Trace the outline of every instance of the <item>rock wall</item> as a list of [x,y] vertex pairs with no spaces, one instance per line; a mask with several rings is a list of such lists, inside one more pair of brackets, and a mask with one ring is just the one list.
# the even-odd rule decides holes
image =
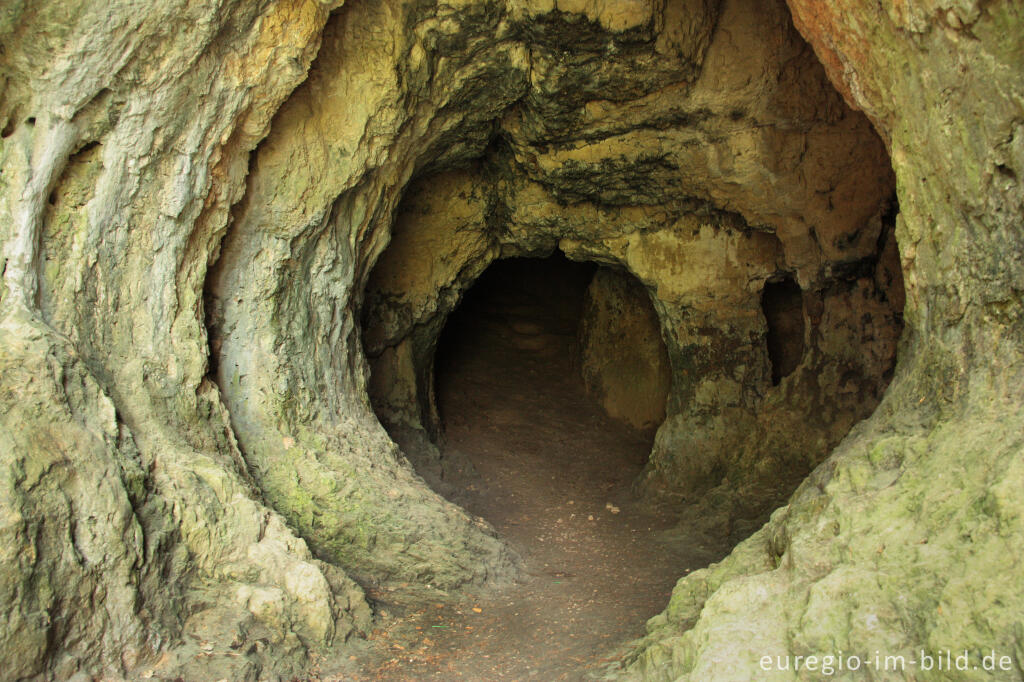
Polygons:
[[[1022,592],[1009,551],[1024,535],[1021,513],[1022,454],[1022,265],[1020,169],[1024,161],[1020,129],[1024,24],[1020,7],[1014,3],[891,5],[855,1],[824,4],[791,0],[794,18],[847,98],[869,114],[890,146],[900,194],[897,232],[907,286],[906,325],[896,375],[875,415],[856,428],[765,526],[720,563],[680,580],[667,610],[648,624],[649,634],[635,652],[625,679],[799,679],[818,675],[761,668],[761,657],[853,654],[867,660],[877,651],[909,661],[939,651],[968,652],[972,667],[993,650],[1013,661],[998,679],[1022,679]],[[964,679],[992,679],[993,674],[972,668],[955,674]],[[844,670],[835,679],[861,679],[861,673]]]
[[274,510],[266,506],[239,451],[216,387],[206,376],[208,349],[200,301],[208,264],[215,259],[230,208],[243,194],[248,154],[266,133],[275,110],[305,76],[331,8],[327,3],[152,4],[144,9],[106,3],[43,2],[6,7],[0,15],[3,78],[0,215],[3,285],[0,295],[2,406],[0,526],[5,561],[0,577],[0,654],[5,678],[137,677],[146,671],[190,677],[255,676],[263,669],[301,670],[308,650],[327,648],[368,624],[369,610],[358,587],[338,569],[320,562]]
[[[1020,590],[996,586],[1020,540],[1021,310],[1022,16],[1013,2],[876,6],[859,0],[789,3],[802,41],[781,2],[690,0],[627,3],[476,0],[461,3],[284,1],[120,5],[92,0],[43,1],[0,9],[0,243],[0,403],[0,619],[0,655],[11,678],[255,678],[306,674],[314,652],[342,652],[345,639],[369,624],[365,594],[418,593],[508,580],[517,560],[483,523],[441,499],[418,478],[370,410],[359,316],[370,316],[366,349],[396,356],[395,405],[417,403],[416,421],[430,421],[425,359],[448,310],[492,258],[551,252],[626,268],[650,291],[669,350],[673,388],[642,489],[705,500],[712,530],[739,533],[786,489],[776,472],[807,472],[876,403],[892,361],[903,294],[890,226],[893,179],[884,145],[828,84],[869,115],[891,152],[901,210],[894,226],[907,287],[905,332],[896,377],[875,417],[855,429],[772,520],[723,563],[683,580],[624,674],[666,679],[758,676],[757,654],[890,646],[1000,646],[1020,659]],[[806,336],[802,365],[772,388],[760,300],[766,280],[791,275],[803,291]],[[364,294],[375,262],[403,264]],[[422,239],[446,262],[400,245]]]
[[595,275],[588,288],[579,334],[581,372],[588,390],[612,417],[624,421],[639,430],[658,427],[665,418],[665,403],[670,389],[671,373],[667,351],[661,337],[660,323],[645,289],[627,275],[608,269],[601,269]]

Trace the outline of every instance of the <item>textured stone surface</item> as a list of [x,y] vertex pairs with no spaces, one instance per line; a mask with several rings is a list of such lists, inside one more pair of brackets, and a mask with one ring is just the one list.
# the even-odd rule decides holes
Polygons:
[[[433,352],[445,318],[470,284],[494,258],[546,254],[557,246],[573,259],[613,264],[633,274],[648,290],[660,317],[674,377],[666,416],[641,487],[647,494],[695,499],[716,488],[710,503],[720,514],[700,514],[712,532],[750,532],[750,524],[732,529],[735,519],[761,520],[878,400],[894,361],[903,287],[892,261],[891,174],[883,149],[863,118],[846,109],[779,6],[753,10],[737,1],[716,8],[714,39],[704,34],[706,19],[696,18],[685,59],[678,51],[661,52],[659,33],[643,32],[620,37],[598,33],[565,55],[558,70],[537,67],[538,56],[556,49],[545,41],[532,46],[531,88],[523,101],[503,115],[497,135],[470,169],[429,174],[413,181],[398,207],[391,241],[370,277],[362,314],[366,348],[374,367],[374,402],[385,421],[436,438],[440,430],[432,397]],[[800,370],[780,387],[772,387],[760,296],[765,282],[790,272],[808,293],[806,352]],[[621,79],[639,60],[645,63],[624,95]],[[561,14],[545,31],[576,31]]]
[[[723,562],[684,579],[621,675],[659,679],[759,678],[759,654],[992,647],[1021,660],[1021,592],[1009,563],[1021,541],[1022,223],[1024,28],[1018,3],[789,0],[800,38],[783,3],[747,0],[370,2],[155,2],[43,1],[0,8],[0,273],[0,654],[5,676],[63,680],[72,676],[254,679],[306,674],[316,651],[343,655],[345,638],[369,625],[363,588],[425,592],[510,579],[516,560],[484,524],[442,500],[412,470],[371,411],[360,316],[368,321],[365,349],[383,373],[373,393],[408,428],[434,429],[429,358],[446,315],[493,258],[563,251],[573,259],[615,264],[634,274],[651,295],[668,348],[674,381],[642,490],[703,500],[702,529],[740,535],[807,471],[878,401],[893,361],[906,275],[906,323],[896,375],[879,410],[809,476],[786,507]],[[806,335],[801,366],[772,387],[760,298],[765,281],[790,274],[802,290]],[[842,98],[865,111],[891,152],[900,208],[892,239],[893,181],[885,146]]]
[[670,388],[671,370],[666,349],[661,337],[660,323],[645,290],[625,273],[602,269],[596,273],[588,288],[579,335],[581,371],[589,392],[594,396],[610,415],[640,429],[656,427],[664,420],[666,399]]
[[[515,560],[482,521],[446,502],[417,479],[372,413],[366,394],[366,373],[355,315],[368,268],[404,186],[417,167],[450,148],[450,140],[467,138],[512,99],[524,59],[522,48],[494,40],[496,15],[450,9],[447,17],[410,4],[360,5],[338,16],[327,26],[314,71],[277,114],[272,131],[255,156],[244,203],[239,208],[209,288],[218,356],[217,379],[237,437],[255,479],[268,500],[305,536],[319,556],[344,566],[363,583],[447,588],[512,576]],[[481,43],[485,59],[462,51],[446,57],[445,34]],[[435,51],[424,53],[421,41],[440,41]],[[484,80],[494,86],[485,94],[472,89]],[[462,99],[445,107],[455,92]]]
[[[795,19],[849,99],[866,110],[890,143],[901,194],[897,231],[907,283],[906,330],[896,377],[873,418],[857,427],[764,528],[738,547],[728,559],[679,582],[667,612],[652,621],[625,677],[651,679],[765,678],[758,655],[886,652],[912,659],[923,651],[967,650],[975,663],[992,649],[1014,661],[1000,679],[1022,679],[1021,608],[1024,597],[1009,558],[1024,532],[1021,522],[1022,317],[1021,198],[1020,94],[1024,91],[1021,12],[1015,3],[881,6],[856,1],[824,4],[792,0]],[[963,679],[992,679],[991,674],[970,669]],[[774,673],[777,679],[814,678],[806,673]],[[836,679],[861,679],[847,670]]]
[[78,672],[111,678],[136,677],[147,669],[171,675],[207,660],[229,677],[243,677],[269,666],[284,672],[303,665],[306,652],[339,643],[355,628],[366,628],[369,612],[358,587],[344,577],[331,584],[302,541],[262,501],[239,454],[215,386],[205,378],[208,354],[200,304],[207,264],[215,257],[230,205],[241,197],[248,153],[265,133],[275,110],[306,74],[330,7],[317,2],[207,5],[155,4],[144,8],[103,3],[41,3],[5,7],[2,12],[3,72],[0,227],[3,249],[2,330],[2,518],[5,556],[0,603],[0,653],[6,677],[68,678]]

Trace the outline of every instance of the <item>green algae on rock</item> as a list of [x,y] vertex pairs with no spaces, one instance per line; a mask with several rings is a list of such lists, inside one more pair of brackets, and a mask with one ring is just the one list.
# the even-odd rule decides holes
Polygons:
[[[416,434],[426,456],[439,434],[430,363],[445,320],[473,281],[497,258],[561,252],[631,273],[652,301],[671,372],[664,419],[638,490],[651,499],[688,500],[685,530],[744,539],[726,559],[684,579],[617,676],[652,679],[761,678],[760,657],[860,650],[999,649],[1021,664],[1022,593],[1010,561],[1022,538],[1022,175],[1024,171],[1024,16],[1012,2],[896,3],[723,0],[501,0],[361,2],[288,1],[119,5],[93,0],[43,0],[0,8],[0,376],[0,658],[5,679],[131,678],[268,679],[309,676],[317,655],[343,656],[373,616],[365,594],[432,595],[504,584],[516,577],[519,559],[491,528],[431,490],[382,426],[382,419]],[[792,373],[772,376],[764,287],[782,280],[798,288],[803,337]]]

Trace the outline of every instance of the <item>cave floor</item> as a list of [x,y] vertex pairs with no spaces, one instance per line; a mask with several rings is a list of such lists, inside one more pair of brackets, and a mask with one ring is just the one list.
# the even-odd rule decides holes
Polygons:
[[720,557],[725,549],[682,545],[670,532],[675,516],[643,506],[630,491],[650,447],[650,437],[610,419],[586,394],[572,363],[574,337],[560,319],[539,317],[526,301],[503,300],[475,312],[478,323],[460,335],[442,372],[438,398],[446,423],[446,456],[471,462],[452,500],[489,521],[525,561],[519,583],[454,601],[431,603],[389,614],[371,635],[372,653],[359,663],[363,680],[576,680],[601,671],[623,654],[623,644],[644,634],[644,622],[664,608],[677,578]]

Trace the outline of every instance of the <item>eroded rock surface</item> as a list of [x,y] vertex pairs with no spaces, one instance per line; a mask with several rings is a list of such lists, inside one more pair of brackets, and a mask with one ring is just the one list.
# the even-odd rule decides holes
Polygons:
[[[707,532],[743,534],[812,468],[790,503],[724,561],[685,579],[621,674],[656,679],[760,678],[759,656],[852,650],[997,649],[1021,661],[1022,593],[1010,562],[1022,539],[1022,223],[1024,18],[1015,2],[897,3],[723,0],[381,2],[149,3],[145,7],[63,0],[13,4],[0,11],[0,243],[0,413],[0,657],[10,678],[66,679],[73,676],[254,679],[307,674],[319,654],[344,655],[346,640],[370,623],[364,591],[419,595],[507,581],[517,560],[487,525],[447,502],[423,483],[381,426],[369,403],[367,350],[391,417],[430,435],[438,426],[430,390],[433,343],[464,290],[495,258],[551,253],[623,267],[644,285],[657,311],[673,374],[666,415],[640,487],[647,495],[700,500],[694,520]],[[804,337],[800,364],[774,386],[762,297],[765,284],[788,276],[801,288]],[[894,362],[902,310],[906,324],[894,380],[871,419]]]
[[[857,1],[825,4],[791,0],[795,19],[846,96],[869,114],[890,144],[901,197],[897,232],[907,286],[906,323],[897,374],[877,412],[854,430],[763,529],[741,544],[728,559],[680,582],[665,613],[649,623],[649,636],[636,651],[627,679],[796,678],[795,672],[759,671],[761,656],[883,652],[917,661],[923,651],[966,650],[980,666],[982,653],[997,651],[1011,660],[1005,679],[1022,678],[1019,571],[1008,564],[1009,547],[1021,538],[1021,376],[1021,197],[1020,94],[1024,85],[1021,10],[1013,3],[884,7]],[[968,679],[990,675],[973,669],[963,674]],[[857,679],[849,669],[836,678]]]
[[[707,508],[690,520],[713,533],[749,533],[878,401],[894,365],[903,294],[892,234],[893,186],[885,151],[865,118],[846,107],[790,23],[784,7],[729,2],[672,21],[695,22],[685,32],[666,18],[617,34],[557,12],[529,45],[532,69],[522,97],[500,116],[488,143],[466,169],[439,171],[436,164],[411,183],[397,209],[391,240],[369,278],[363,310],[364,343],[374,369],[374,405],[387,423],[435,440],[441,432],[432,395],[433,355],[443,323],[469,285],[497,258],[546,255],[557,247],[573,259],[615,265],[643,283],[657,311],[673,374],[665,418],[640,487],[647,496],[706,502]],[[762,297],[765,284],[788,275],[807,293],[800,368],[778,386],[773,386]],[[553,37],[584,30],[589,38],[567,49]]]
[[665,403],[670,388],[671,370],[658,318],[643,287],[624,273],[602,268],[595,274],[588,288],[579,336],[581,372],[587,388],[609,415],[642,430],[660,425],[665,416]]
[[275,511],[265,505],[238,449],[216,387],[206,377],[208,352],[201,305],[204,278],[224,233],[229,208],[243,193],[248,153],[267,132],[271,116],[300,81],[314,56],[331,6],[322,3],[116,6],[102,3],[43,2],[4,8],[0,20],[3,54],[0,238],[3,242],[2,335],[3,492],[0,501],[5,562],[0,581],[0,654],[6,678],[136,677],[148,670],[167,676],[257,676],[266,666],[284,672],[305,668],[307,651],[334,645],[368,623],[369,611],[359,588],[335,568],[321,564]]

